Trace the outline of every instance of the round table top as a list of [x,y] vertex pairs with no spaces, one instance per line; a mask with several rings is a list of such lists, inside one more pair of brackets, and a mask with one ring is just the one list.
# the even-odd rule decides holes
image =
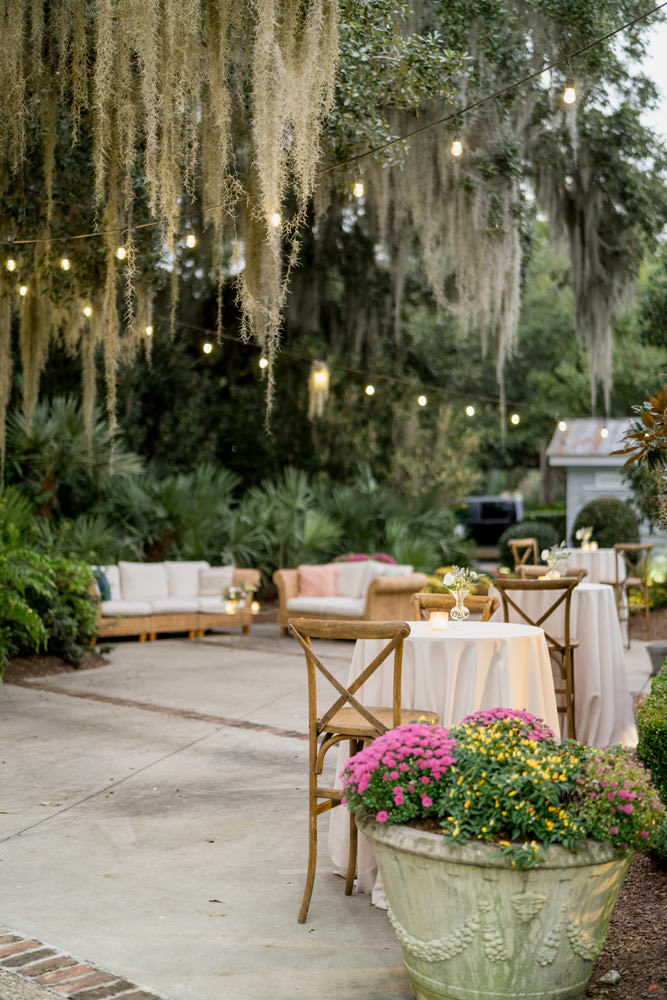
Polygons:
[[505,640],[513,638],[524,638],[543,634],[543,630],[537,627],[523,624],[508,623],[496,621],[483,622],[476,620],[457,621],[450,618],[445,629],[433,629],[428,621],[420,621],[408,622],[411,632],[405,642],[409,642],[411,638],[436,640],[441,639],[460,639]]

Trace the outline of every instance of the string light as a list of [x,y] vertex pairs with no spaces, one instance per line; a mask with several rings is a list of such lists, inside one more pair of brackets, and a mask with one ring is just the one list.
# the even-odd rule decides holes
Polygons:
[[27,295],[28,291],[28,286],[26,285],[21,285],[18,290],[20,296],[24,297]]
[[275,228],[280,227],[282,221],[281,214],[275,211],[270,217],[271,225]]
[[451,148],[451,154],[455,157],[461,157],[463,150],[463,145],[460,136],[456,135],[452,143]]
[[116,251],[116,256],[118,260],[122,261],[126,258],[127,254],[127,249],[123,246],[119,246]]
[[417,401],[419,405],[419,406],[424,407],[426,406],[428,401],[427,396],[422,394],[418,397]]
[[83,307],[82,311],[83,315],[87,318],[91,317],[93,312],[92,307],[88,305],[87,305]]
[[472,405],[468,405],[466,408],[466,414],[470,417],[474,416],[475,414],[475,407]]
[[265,357],[260,357],[258,364],[260,369],[264,369],[268,367],[269,363],[268,359]]
[[71,267],[70,261],[67,257],[63,257],[60,262],[60,267],[65,271],[69,271]]
[[365,394],[369,396],[373,396],[374,395],[376,390],[375,389],[374,385],[368,383],[365,387]]
[[17,266],[16,261],[12,258],[8,258],[6,262],[6,268],[11,272],[15,271]]
[[203,343],[202,349],[203,353],[208,355],[212,352],[213,348],[213,347],[212,343],[207,341]]
[[520,417],[518,413],[513,413],[510,418],[511,423],[514,425],[518,425],[520,422]]
[[353,186],[353,193],[356,198],[360,198],[363,197],[365,188],[363,183],[361,180],[357,180]]
[[607,438],[609,433],[607,426],[606,425],[601,428],[600,434],[602,438]]
[[190,232],[186,236],[185,241],[187,248],[194,248],[197,242],[195,234]]
[[567,81],[563,96],[563,103],[570,105],[576,101],[576,92],[574,80],[570,77]]
[[145,328],[145,333],[148,337],[152,336],[153,332],[153,326],[148,324]]
[[561,419],[558,423],[558,428],[561,432],[565,432],[566,431],[568,426],[567,421]]

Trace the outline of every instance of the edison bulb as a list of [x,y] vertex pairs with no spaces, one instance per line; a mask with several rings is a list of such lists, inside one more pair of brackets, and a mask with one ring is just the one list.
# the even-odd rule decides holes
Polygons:
[[520,417],[518,413],[513,413],[510,418],[512,424],[517,426],[520,422]]
[[66,271],[70,270],[71,265],[70,261],[67,257],[63,257],[60,262],[60,265],[63,270]]
[[127,255],[127,249],[123,246],[119,246],[116,251],[116,255],[117,259],[121,261],[125,259]]
[[567,81],[565,89],[563,95],[563,99],[564,103],[569,105],[573,104],[576,100],[576,93],[574,81],[571,79]]
[[6,262],[6,266],[7,270],[11,271],[15,271],[17,266],[16,262],[13,258],[9,258]]
[[426,396],[424,395],[420,395],[417,400],[418,404],[422,407],[426,406],[428,401]]
[[185,240],[186,246],[189,248],[195,248],[197,241],[194,233],[188,233]]
[[562,432],[566,431],[568,426],[567,422],[564,420],[560,420],[558,423],[558,429]]
[[145,328],[145,333],[148,337],[152,336],[153,332],[153,326],[148,324]]
[[365,391],[366,395],[371,396],[375,394],[375,388],[372,384],[368,384],[367,386],[366,384]]
[[268,366],[269,362],[267,358],[265,357],[261,357],[258,362],[260,369],[264,369]]
[[459,136],[456,136],[452,143],[451,150],[451,154],[455,157],[461,157],[463,150],[463,145],[461,140]]
[[353,186],[353,193],[355,197],[359,198],[363,197],[364,193],[364,185],[362,181],[356,181]]
[[468,405],[466,408],[466,414],[470,417],[474,416],[475,414],[475,407],[472,405]]
[[83,314],[86,318],[90,318],[92,314],[93,310],[91,309],[93,308],[88,305],[86,305],[82,310]]
[[202,347],[202,349],[203,353],[208,354],[212,353],[213,345],[209,342],[205,342]]
[[19,294],[23,297],[27,296],[28,290],[28,286],[26,285],[21,285],[19,288]]
[[275,211],[271,216],[271,225],[275,228],[280,227],[282,221],[281,214]]

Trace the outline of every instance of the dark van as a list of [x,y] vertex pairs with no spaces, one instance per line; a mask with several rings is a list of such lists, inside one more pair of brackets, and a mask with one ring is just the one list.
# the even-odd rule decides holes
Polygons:
[[481,546],[495,546],[503,532],[510,526],[519,522],[523,519],[523,500],[515,497],[489,496],[472,496],[467,498],[468,509],[467,524],[470,536]]

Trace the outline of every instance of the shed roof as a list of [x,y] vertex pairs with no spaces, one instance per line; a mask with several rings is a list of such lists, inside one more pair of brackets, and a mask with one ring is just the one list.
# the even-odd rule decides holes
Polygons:
[[[611,456],[612,452],[624,447],[624,438],[631,425],[630,418],[606,420],[602,418],[580,418],[565,421],[566,425],[564,430],[556,429],[546,452],[550,464],[556,466],[581,465],[596,466],[622,466],[625,460],[625,456]],[[604,437],[602,432],[605,427],[608,433]]]

